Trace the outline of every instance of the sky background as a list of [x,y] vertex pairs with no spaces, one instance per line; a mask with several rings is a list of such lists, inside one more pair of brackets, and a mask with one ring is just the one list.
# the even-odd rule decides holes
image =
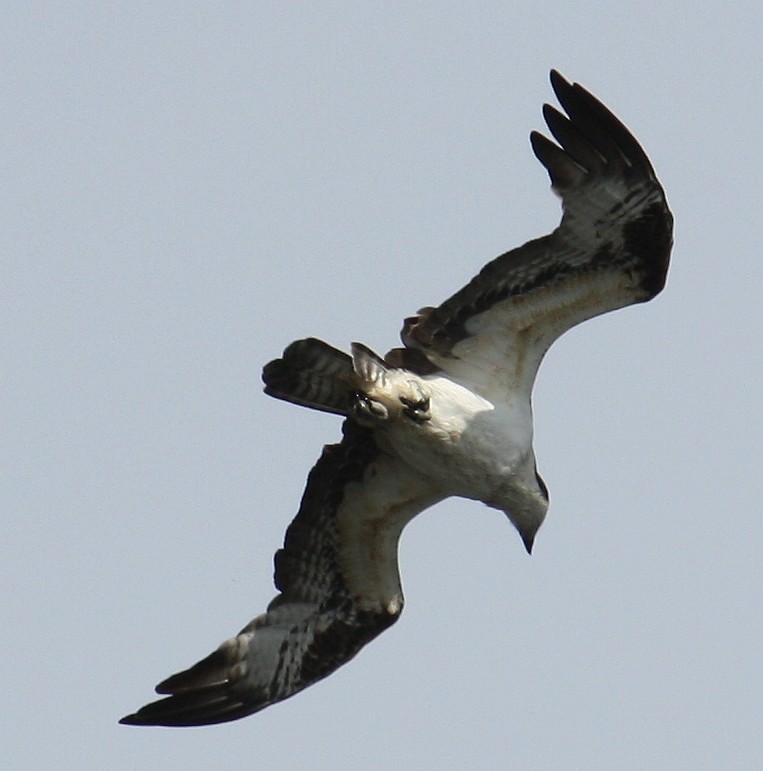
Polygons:
[[[753,769],[763,765],[763,585],[760,495],[762,242],[761,237],[763,11],[756,1],[702,7],[694,2],[519,2],[507,3],[154,3],[5,3],[0,11],[1,156],[0,299],[2,462],[0,766],[29,769],[207,769],[212,768],[357,769]],[[451,499],[417,518],[403,534],[400,559],[407,603],[402,619],[335,675],[292,699],[234,724],[191,730],[129,728],[115,721],[151,699],[156,682],[203,657],[260,612],[272,597],[272,562],[321,446],[339,438],[339,420],[268,399],[261,392],[259,369],[293,339],[313,334],[344,348],[357,339],[382,352],[395,344],[403,316],[446,298],[497,254],[554,228],[560,211],[526,139],[552,95],[547,78],[551,66],[589,87],[631,127],[653,160],[676,217],[676,243],[667,288],[654,302],[589,321],[557,342],[541,368],[534,397],[538,465],[551,491],[551,507],[530,559],[504,515],[472,502]]]

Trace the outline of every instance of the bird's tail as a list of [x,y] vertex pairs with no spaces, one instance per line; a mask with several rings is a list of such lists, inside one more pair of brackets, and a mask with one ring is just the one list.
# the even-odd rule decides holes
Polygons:
[[344,415],[350,414],[356,401],[356,395],[361,383],[373,379],[387,368],[383,360],[363,345],[353,344],[351,356],[314,337],[293,342],[284,351],[281,358],[269,362],[263,369],[262,378],[265,385],[265,392],[273,397],[318,410]]

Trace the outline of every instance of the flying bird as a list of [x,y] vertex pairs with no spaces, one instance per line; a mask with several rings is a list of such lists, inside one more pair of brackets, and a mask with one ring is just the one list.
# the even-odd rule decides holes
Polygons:
[[503,254],[486,265],[473,280],[437,307],[426,307],[404,321],[401,346],[381,357],[362,344],[353,343],[349,355],[313,337],[294,342],[262,371],[266,393],[281,400],[344,416],[342,441],[326,447],[308,477],[298,513],[286,531],[284,546],[274,555],[276,599],[242,631],[192,667],[161,682],[155,690],[164,696],[119,721],[131,725],[197,726],[239,719],[295,694],[336,670],[400,617],[404,602],[398,570],[398,542],[403,528],[417,513],[452,495],[478,500],[507,514],[529,553],[548,507],[548,491],[537,470],[533,447],[531,392],[540,362],[552,343],[568,329],[599,314],[654,298],[664,287],[672,244],[673,219],[649,159],[627,128],[587,90],[552,71],[550,82],[564,112],[546,104],[542,113],[555,142],[536,132],[530,134],[532,149],[549,174],[554,191],[562,198],[563,217],[555,231]]

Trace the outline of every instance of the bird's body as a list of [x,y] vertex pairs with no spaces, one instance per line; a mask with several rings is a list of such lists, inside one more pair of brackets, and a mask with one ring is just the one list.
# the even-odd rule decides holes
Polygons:
[[[535,486],[531,407],[528,401],[517,396],[494,403],[450,378],[434,375],[416,376],[406,372],[407,378],[417,378],[431,403],[429,418],[420,424],[413,423],[401,414],[377,430],[377,442],[419,474],[432,480],[446,496],[458,496],[482,501],[495,508],[508,510],[508,505],[501,505],[504,498],[514,499],[512,491],[516,485]],[[389,400],[396,398],[395,389],[390,389]]]
[[282,400],[345,416],[342,442],[327,446],[311,473],[298,511],[275,558],[275,584],[279,594],[263,613],[204,660],[156,686],[167,697],[147,705],[121,722],[142,725],[201,725],[237,719],[290,696],[331,673],[399,617],[404,603],[397,564],[398,542],[404,526],[421,511],[450,495],[474,499],[507,513],[529,552],[548,508],[547,488],[538,474],[533,448],[532,389],[540,362],[553,341],[571,327],[591,317],[654,297],[664,285],[672,242],[672,218],[661,187],[643,150],[624,126],[590,93],[552,73],[552,84],[567,116],[546,105],[543,115],[559,145],[534,132],[530,140],[563,203],[563,222],[551,233],[499,256],[449,299],[406,320],[401,335],[404,346],[382,357],[354,342],[350,356],[313,337],[293,343],[262,371],[266,393]]

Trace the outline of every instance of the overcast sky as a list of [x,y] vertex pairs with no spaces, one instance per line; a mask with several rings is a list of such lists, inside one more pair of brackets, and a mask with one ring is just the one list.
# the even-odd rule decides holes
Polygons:
[[[507,3],[235,3],[6,3],[0,11],[2,194],[0,302],[2,461],[0,765],[10,768],[191,769],[243,767],[285,769],[712,769],[762,766],[763,525],[760,504],[762,232],[762,11],[758,1],[721,6],[665,2],[609,4],[536,1]],[[297,697],[234,724],[191,730],[118,727],[116,720],[151,699],[155,683],[205,655],[263,610],[273,595],[272,562],[321,446],[339,438],[339,420],[271,400],[261,393],[259,369],[293,339],[312,334],[345,348],[355,339],[382,351],[395,344],[403,316],[447,297],[497,254],[554,228],[560,211],[526,139],[551,95],[547,71],[553,66],[593,90],[632,128],[654,162],[676,217],[676,242],[667,289],[654,302],[589,321],[557,342],[541,368],[534,397],[538,465],[551,491],[551,507],[530,559],[505,516],[472,502],[451,499],[409,525],[400,545],[407,604],[402,619],[347,666]]]

